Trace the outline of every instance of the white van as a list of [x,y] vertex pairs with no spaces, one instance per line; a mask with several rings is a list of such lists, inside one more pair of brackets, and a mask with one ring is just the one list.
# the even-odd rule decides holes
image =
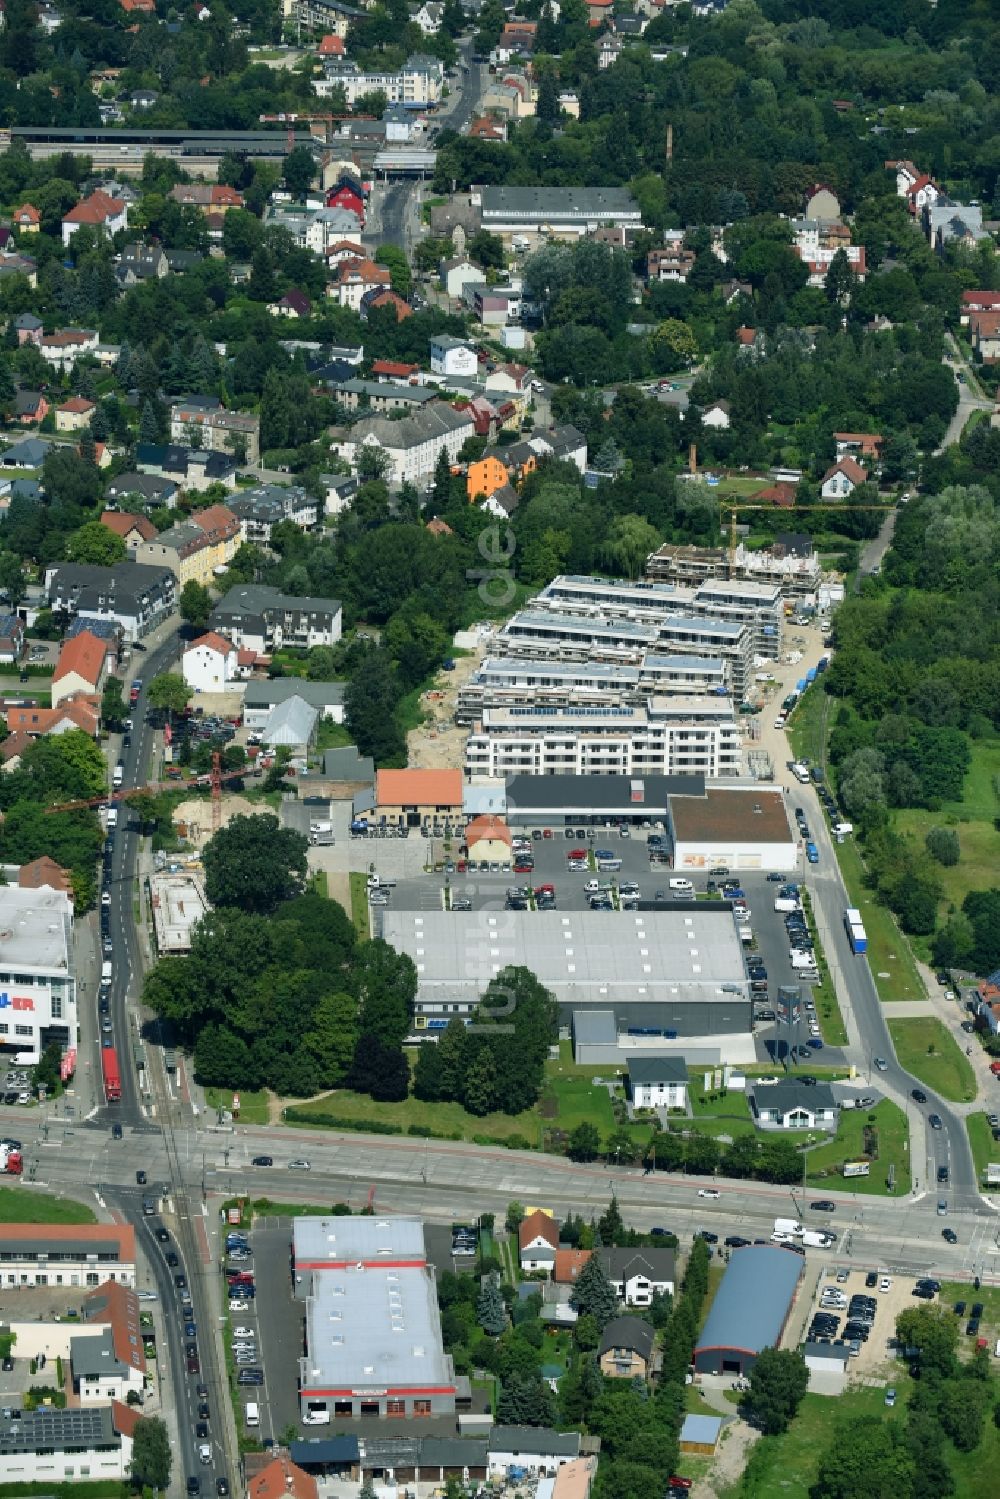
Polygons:
[[108,809],[106,825],[109,830],[117,828],[118,820],[118,811],[117,807],[113,806]]
[[259,1427],[259,1405],[255,1402],[248,1402],[245,1409],[245,1419],[247,1427]]
[[678,877],[668,879],[669,889],[676,894],[689,895],[693,892],[693,885],[691,881],[686,878]]
[[102,963],[101,976],[101,984],[110,983],[112,978],[112,964],[109,960]]
[[124,764],[119,761],[116,765],[113,774],[113,787],[116,789],[122,788],[124,779]]

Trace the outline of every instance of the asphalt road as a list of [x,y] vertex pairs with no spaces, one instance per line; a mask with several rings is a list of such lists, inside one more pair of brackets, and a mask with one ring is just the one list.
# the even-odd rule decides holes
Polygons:
[[[414,179],[375,184],[372,207],[374,214],[365,237],[373,244],[389,243],[401,246],[409,255],[420,232],[419,219],[419,202],[422,184]],[[452,81],[455,91],[432,118],[440,130],[453,130],[460,133],[467,129],[481,93],[482,66],[471,61],[472,41],[468,39],[459,44],[459,75]],[[468,71],[461,71],[463,61]]]

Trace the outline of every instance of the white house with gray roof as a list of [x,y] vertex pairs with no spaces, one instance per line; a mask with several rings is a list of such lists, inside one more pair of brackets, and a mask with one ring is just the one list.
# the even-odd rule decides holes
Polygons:
[[337,452],[357,470],[361,451],[367,447],[379,448],[387,455],[388,465],[386,476],[391,484],[401,485],[406,480],[422,487],[432,478],[440,455],[444,451],[450,462],[455,462],[466,439],[475,435],[475,421],[467,411],[458,411],[445,402],[434,402],[405,418],[394,421],[381,417],[364,418],[357,422],[346,437],[336,443]]
[[628,1092],[634,1107],[638,1109],[648,1109],[660,1107],[685,1109],[687,1100],[687,1065],[683,1056],[629,1057],[628,1062]]
[[579,237],[607,225],[622,225],[637,230],[642,227],[642,212],[631,192],[622,187],[549,187],[491,186],[482,188],[472,198],[480,203],[483,228],[498,235],[533,234],[544,233],[558,237]]
[[298,697],[314,709],[320,717],[339,723],[343,723],[345,683],[341,682],[312,681],[295,677],[282,677],[268,680],[251,680],[247,682],[243,698],[243,719],[245,727],[256,732],[263,730],[275,708],[294,697]]

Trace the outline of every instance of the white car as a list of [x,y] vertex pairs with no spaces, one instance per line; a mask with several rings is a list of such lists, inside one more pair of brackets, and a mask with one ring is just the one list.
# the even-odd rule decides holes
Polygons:
[[889,1276],[881,1276],[879,1283],[879,1291],[882,1293],[886,1293],[890,1291],[893,1282]]
[[230,1313],[239,1312],[244,1312],[250,1310],[250,1302],[244,1299],[237,1299],[229,1301],[228,1308]]
[[255,1339],[255,1333],[252,1328],[244,1326],[239,1326],[234,1329],[233,1335],[234,1339],[238,1340],[244,1338]]
[[309,1160],[302,1158],[289,1161],[287,1169],[294,1170],[302,1170],[307,1171],[311,1170],[311,1164]]
[[719,1199],[721,1194],[718,1189],[704,1187],[699,1189],[697,1194],[699,1198],[712,1199]]

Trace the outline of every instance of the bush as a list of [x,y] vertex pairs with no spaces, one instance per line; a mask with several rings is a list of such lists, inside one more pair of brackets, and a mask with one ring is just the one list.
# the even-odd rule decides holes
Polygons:
[[326,1114],[315,1113],[293,1107],[287,1107],[283,1112],[284,1119],[289,1122],[305,1124],[323,1128],[342,1129],[351,1132],[359,1132],[386,1135],[399,1135],[404,1133],[402,1125],[376,1120],[362,1120]]

